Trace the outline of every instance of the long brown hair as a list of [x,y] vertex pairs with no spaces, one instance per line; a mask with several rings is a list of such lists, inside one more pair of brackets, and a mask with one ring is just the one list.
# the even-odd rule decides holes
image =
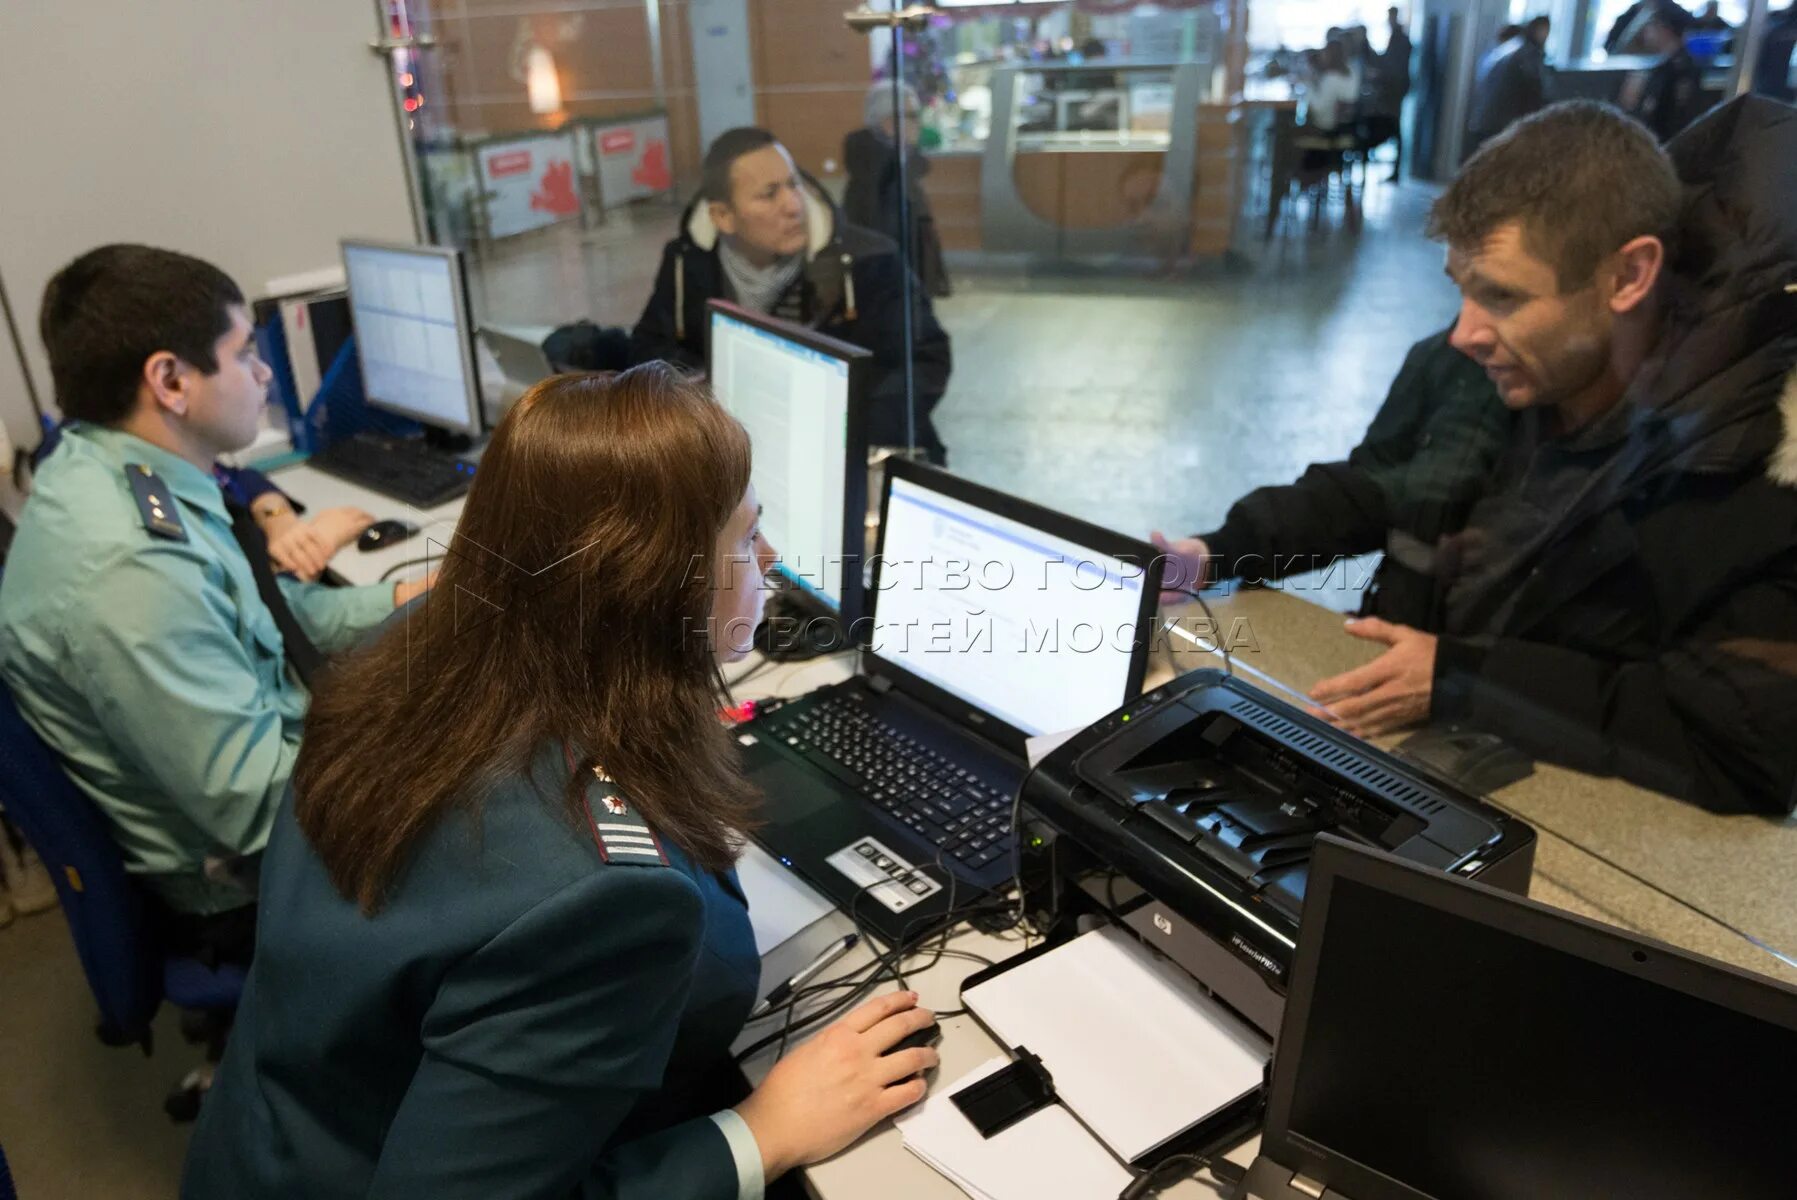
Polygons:
[[576,756],[563,800],[573,821],[592,767],[601,765],[650,825],[708,869],[733,862],[754,798],[715,710],[723,688],[707,637],[715,540],[749,486],[750,448],[746,432],[699,385],[657,362],[616,375],[570,375],[549,379],[526,393],[500,424],[483,458],[437,582],[425,600],[368,647],[346,657],[325,674],[313,699],[293,779],[297,819],[342,894],[372,913],[396,881],[414,841],[453,808],[477,808],[493,783],[529,770],[542,750],[559,742]]

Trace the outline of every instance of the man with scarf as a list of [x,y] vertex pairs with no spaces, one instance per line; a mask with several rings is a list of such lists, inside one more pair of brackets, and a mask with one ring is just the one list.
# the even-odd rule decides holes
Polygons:
[[[787,150],[766,130],[740,127],[720,135],[709,148],[702,166],[700,194],[685,211],[680,234],[666,246],[653,293],[632,334],[632,361],[662,360],[699,369],[706,363],[707,301],[722,298],[752,310],[786,319],[866,349],[873,355],[868,404],[868,433],[872,445],[907,445],[909,429],[905,409],[903,267],[896,244],[884,236],[849,223],[817,183],[797,168]],[[950,340],[936,320],[926,289],[913,284],[915,440],[933,462],[946,463],[946,452],[930,416],[947,388],[951,367]]]
[[[1374,617],[1349,622],[1348,632],[1388,647],[1370,664],[1319,683],[1310,694],[1328,718],[1366,736],[1433,719],[1495,732],[1535,756],[1588,772],[1609,774],[1719,810],[1789,814],[1797,802],[1797,221],[1797,112],[1748,96],[1712,112],[1661,150],[1648,131],[1611,107],[1580,101],[1550,107],[1483,147],[1436,202],[1430,219],[1463,300],[1451,343],[1483,368],[1516,418],[1460,528],[1443,532],[1423,564],[1436,593],[1423,628]],[[1237,556],[1190,537],[1169,546],[1187,572],[1239,578]]]

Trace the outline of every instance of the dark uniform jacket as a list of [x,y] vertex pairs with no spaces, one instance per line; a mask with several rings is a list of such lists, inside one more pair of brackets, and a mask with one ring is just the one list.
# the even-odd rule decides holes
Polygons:
[[[890,239],[846,221],[815,180],[803,179],[811,237],[805,269],[772,313],[868,350],[873,354],[867,421],[870,442],[875,445],[906,445],[902,269],[897,247]],[[666,245],[653,293],[632,333],[632,361],[662,360],[700,370],[706,365],[707,301],[733,298],[717,252],[718,232],[701,197],[687,208],[680,235]],[[952,365],[949,337],[937,321],[925,289],[914,287],[914,377],[918,443],[940,461],[945,453],[930,416],[947,388]]]
[[665,839],[654,853],[606,828],[634,821],[605,811],[615,788],[595,782],[587,795],[593,818],[568,819],[562,795],[567,771],[558,753],[542,755],[534,779],[516,778],[494,788],[477,818],[458,813],[424,836],[385,908],[369,918],[338,894],[285,804],[261,869],[261,923],[254,966],[217,1083],[207,1098],[187,1162],[185,1200],[592,1198],[735,1200],[740,1184],[729,1144],[707,1115],[740,1099],[714,1084],[751,1004],[759,967],[744,902],[733,876],[702,872]]

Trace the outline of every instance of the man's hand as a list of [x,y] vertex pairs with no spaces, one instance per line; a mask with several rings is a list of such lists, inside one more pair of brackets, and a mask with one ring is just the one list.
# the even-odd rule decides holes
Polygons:
[[421,595],[435,584],[439,571],[432,571],[422,577],[398,582],[394,588],[394,607],[399,608]]
[[344,547],[354,540],[374,522],[374,516],[366,511],[350,506],[327,508],[309,522],[331,548],[333,552]]
[[1190,599],[1186,590],[1200,590],[1204,583],[1206,569],[1211,556],[1207,544],[1201,539],[1192,537],[1169,541],[1159,530],[1151,532],[1151,541],[1163,558],[1164,563],[1160,604],[1165,605],[1177,604]]
[[1397,625],[1375,618],[1348,620],[1346,628],[1351,635],[1384,643],[1390,648],[1369,664],[1318,683],[1308,694],[1319,706],[1316,715],[1361,737],[1375,736],[1426,720],[1430,713],[1437,637],[1406,626]]
[[343,507],[326,510],[310,521],[291,520],[270,537],[268,545],[270,558],[277,570],[288,572],[303,580],[314,580],[321,574],[336,551],[359,535],[375,519],[369,514],[356,508]]
[[277,571],[289,573],[302,580],[314,580],[323,572],[333,550],[313,526],[307,522],[295,520],[268,542],[269,556]]

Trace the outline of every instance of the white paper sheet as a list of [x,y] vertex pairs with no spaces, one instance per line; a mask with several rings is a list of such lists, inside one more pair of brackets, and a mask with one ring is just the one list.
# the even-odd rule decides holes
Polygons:
[[1026,738],[1026,762],[1032,768],[1065,742],[1081,731],[1085,727],[1077,727],[1067,730]]
[[1058,1097],[1122,1159],[1133,1160],[1258,1086],[1271,1050],[1252,1030],[1199,989],[1187,975],[1147,951],[1130,933],[1107,925],[964,992],[964,1002],[1009,1046],[1022,1046],[1038,1056],[1053,1078]]
[[748,909],[758,953],[765,956],[812,923],[834,911],[835,906],[752,843],[746,846],[737,864],[738,878],[748,902]]
[[1043,1109],[986,1140],[951,1101],[951,1093],[1007,1065],[1008,1059],[998,1056],[951,1084],[936,1083],[926,1101],[896,1119],[907,1149],[977,1200],[1112,1200],[1131,1181],[1131,1174],[1058,1104]]

